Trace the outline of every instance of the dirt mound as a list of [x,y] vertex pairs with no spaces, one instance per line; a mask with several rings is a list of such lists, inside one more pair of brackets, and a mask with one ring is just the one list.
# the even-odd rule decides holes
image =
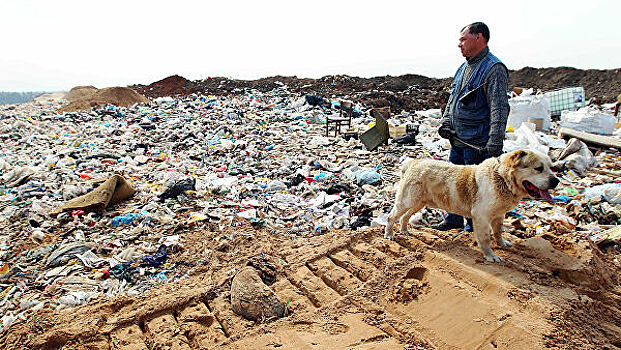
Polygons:
[[60,103],[64,98],[65,100],[68,93],[67,92],[59,91],[61,92],[48,93],[40,95],[33,99],[34,103],[41,105],[47,105]]
[[194,92],[190,87],[190,81],[185,78],[178,75],[174,75],[153,83],[147,86],[139,85],[131,86],[139,93],[150,98],[154,98],[168,96],[172,96],[187,95]]
[[77,97],[69,104],[59,109],[59,112],[70,112],[110,104],[118,106],[128,106],[137,103],[149,103],[148,99],[129,88],[123,87],[111,87],[98,90],[92,91],[91,87],[80,87],[75,94]]
[[65,97],[69,102],[73,102],[78,100],[81,99],[87,98],[87,97],[92,95],[98,91],[100,90],[93,86],[78,86],[73,88],[69,91],[69,92]]
[[[239,93],[248,89],[256,89],[262,92],[268,92],[286,86],[288,90],[300,94],[316,94],[330,98],[346,98],[373,107],[391,107],[394,112],[420,110],[445,107],[449,95],[446,89],[453,79],[449,77],[440,79],[411,74],[397,76],[387,76],[368,78],[352,77],[345,75],[326,76],[318,79],[300,78],[293,76],[277,76],[251,80],[241,80],[218,77],[214,77],[202,80],[190,81],[177,75],[166,78],[147,86],[141,85],[129,86],[147,97],[177,96],[190,94],[194,92],[217,95],[226,95]],[[621,69],[601,70],[584,70],[568,67],[546,68],[526,68],[510,72],[509,88],[518,87],[531,87],[545,91],[568,87],[581,86],[585,88],[586,98],[598,104],[614,102],[621,89]]]
[[557,237],[550,235],[545,235],[534,237],[522,242],[518,243],[518,247],[527,255],[540,261],[539,265],[550,273],[553,274],[566,281],[576,285],[583,285],[594,289],[601,288],[613,288],[618,282],[616,274],[606,264],[603,260],[599,249],[588,239],[577,239],[575,237]]
[[[603,257],[595,257],[583,240],[548,241],[540,237],[520,242],[513,248],[497,249],[503,263],[488,263],[482,257],[471,236],[465,235],[453,240],[450,234],[427,229],[417,231],[411,236],[398,235],[395,242],[383,240],[381,227],[357,231],[342,230],[326,235],[295,239],[246,226],[221,232],[205,230],[187,232],[183,244],[186,250],[170,258],[188,267],[186,279],[165,285],[139,296],[120,296],[61,312],[46,308],[26,320],[17,320],[0,339],[0,347],[8,349],[37,348],[105,349],[112,348],[156,349],[167,348],[193,349],[216,348],[303,348],[310,347],[340,349],[363,348],[401,349],[406,348],[465,348],[533,349],[538,348],[597,349],[621,347],[621,293],[616,280],[587,275],[618,276],[618,270]],[[233,275],[245,266],[250,258],[261,259],[268,255],[275,259],[275,283],[270,287],[284,304],[286,316],[274,322],[258,323],[247,321],[233,312],[229,293]]]
[[585,88],[586,99],[594,98],[597,103],[609,103],[613,102],[621,91],[621,69],[601,70],[584,70],[568,67],[546,68],[536,68],[526,67],[519,70],[510,72],[510,87],[531,87],[547,91],[561,88],[581,86]]

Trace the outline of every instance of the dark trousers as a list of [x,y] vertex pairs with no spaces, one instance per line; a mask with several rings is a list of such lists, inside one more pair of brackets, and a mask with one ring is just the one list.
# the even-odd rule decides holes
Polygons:
[[[475,165],[481,163],[486,159],[491,157],[490,156],[487,151],[479,151],[469,147],[459,147],[453,146],[450,151],[449,160],[452,163],[458,165]],[[463,226],[463,217],[455,214],[449,213],[445,218],[445,222],[457,226]],[[472,228],[472,219],[467,217],[467,224]]]

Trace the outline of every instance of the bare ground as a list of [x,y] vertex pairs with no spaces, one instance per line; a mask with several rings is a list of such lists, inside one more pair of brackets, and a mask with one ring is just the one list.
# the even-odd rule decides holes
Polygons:
[[[396,243],[383,239],[381,229],[375,228],[359,231],[342,230],[321,236],[295,239],[245,226],[226,232],[234,239],[223,241],[221,233],[205,229],[186,232],[185,251],[175,256],[175,261],[184,261],[191,267],[189,279],[164,285],[138,297],[121,296],[61,312],[45,309],[26,321],[16,322],[0,341],[4,349],[244,349],[255,348],[310,349],[314,348],[347,349],[530,349],[538,348],[600,349],[621,347],[621,292],[618,286],[618,269],[585,239],[565,239],[544,236],[522,241],[510,236],[517,244],[511,249],[497,250],[504,262],[493,264],[485,261],[468,234],[451,241],[451,235],[428,229],[418,229],[411,236],[397,235]],[[254,323],[235,315],[231,310],[229,289],[232,276],[253,256],[275,262],[278,277],[272,288],[287,307],[287,316],[274,322]]]

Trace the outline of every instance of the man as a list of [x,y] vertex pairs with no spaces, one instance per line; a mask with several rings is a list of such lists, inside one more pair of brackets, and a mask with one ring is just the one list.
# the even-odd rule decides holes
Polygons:
[[[456,72],[452,85],[452,91],[443,115],[442,122],[438,132],[441,137],[449,139],[451,146],[449,161],[454,164],[465,165],[478,164],[491,156],[495,157],[501,155],[502,151],[509,108],[507,91],[508,87],[508,71],[505,65],[496,57],[490,53],[487,45],[490,36],[488,26],[481,22],[475,22],[463,28],[460,34],[458,46],[466,60]],[[446,230],[464,227],[463,217],[450,213],[441,223],[433,228],[440,230]],[[472,233],[472,220],[468,217],[465,229]]]
[[617,101],[614,108],[614,113],[613,113],[616,118],[618,116],[621,104],[621,94],[617,97]]

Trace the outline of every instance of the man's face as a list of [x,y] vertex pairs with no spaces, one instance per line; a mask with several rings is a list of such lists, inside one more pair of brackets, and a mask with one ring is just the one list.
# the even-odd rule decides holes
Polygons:
[[470,34],[468,28],[465,28],[460,34],[459,42],[458,46],[460,49],[463,56],[467,58],[473,57],[475,55],[484,47],[483,43],[484,39],[480,33],[474,34]]

